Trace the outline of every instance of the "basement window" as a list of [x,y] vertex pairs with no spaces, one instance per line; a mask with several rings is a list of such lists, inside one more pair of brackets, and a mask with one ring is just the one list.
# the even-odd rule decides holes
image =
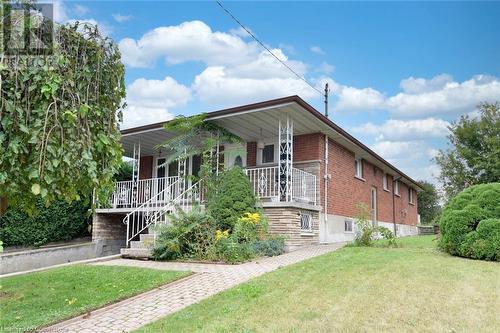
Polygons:
[[310,212],[308,211],[301,211],[300,214],[300,228],[302,232],[312,232],[312,217]]
[[344,231],[347,232],[353,232],[353,221],[351,220],[345,220],[344,223]]

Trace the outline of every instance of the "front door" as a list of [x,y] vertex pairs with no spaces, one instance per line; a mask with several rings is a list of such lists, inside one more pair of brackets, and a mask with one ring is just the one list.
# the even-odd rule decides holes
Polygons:
[[372,187],[371,190],[371,217],[373,225],[376,226],[377,224],[377,189],[374,187]]

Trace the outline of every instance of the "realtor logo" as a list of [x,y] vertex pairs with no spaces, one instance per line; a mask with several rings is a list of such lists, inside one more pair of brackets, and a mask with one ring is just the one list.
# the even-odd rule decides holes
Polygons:
[[0,4],[2,26],[1,30],[0,47],[0,56],[38,56],[51,55],[53,52],[54,37],[53,20],[53,5],[49,3],[32,3],[28,4],[16,3],[5,3]]

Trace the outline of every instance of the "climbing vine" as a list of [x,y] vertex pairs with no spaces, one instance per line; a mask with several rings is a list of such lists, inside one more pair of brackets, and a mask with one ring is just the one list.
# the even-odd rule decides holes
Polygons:
[[37,200],[41,197],[47,205],[56,200],[72,201],[90,197],[95,189],[97,200],[104,200],[113,182],[112,177],[120,163],[122,154],[118,124],[121,119],[125,96],[124,69],[118,48],[110,39],[101,35],[96,26],[76,23],[68,26],[54,25],[54,39],[53,54],[44,56],[28,56],[20,54],[9,56],[0,55],[0,197],[7,198],[10,205],[21,207],[29,211],[33,209]]

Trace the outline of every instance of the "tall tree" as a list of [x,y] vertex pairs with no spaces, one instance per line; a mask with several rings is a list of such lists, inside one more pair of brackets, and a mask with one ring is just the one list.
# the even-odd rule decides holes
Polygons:
[[441,170],[440,174],[438,178],[442,183],[445,194],[448,199],[461,191],[471,185],[483,183],[500,182],[500,103],[495,103],[483,103],[478,106],[479,117],[462,116],[458,122],[453,123],[450,129],[449,141],[450,147],[448,150],[440,151],[435,159]]
[[[20,53],[0,58],[0,196],[3,209],[7,198],[10,205],[21,207],[29,211],[34,207],[37,199],[42,198],[47,206],[57,199],[69,202],[80,199],[82,195],[88,198],[95,188],[97,198],[103,200],[112,184],[114,173],[121,160],[120,135],[118,125],[125,98],[124,69],[118,48],[109,38],[103,37],[95,27],[87,24],[67,26],[58,25],[44,19],[42,33],[54,32],[53,53],[45,56],[27,56]],[[13,34],[18,27],[14,26],[5,26]]]
[[441,208],[439,204],[439,196],[435,186],[431,183],[424,181],[418,181],[419,184],[423,190],[418,192],[417,194],[418,210],[418,214],[420,214],[421,222],[423,224],[430,224],[435,221],[438,216],[440,212]]

